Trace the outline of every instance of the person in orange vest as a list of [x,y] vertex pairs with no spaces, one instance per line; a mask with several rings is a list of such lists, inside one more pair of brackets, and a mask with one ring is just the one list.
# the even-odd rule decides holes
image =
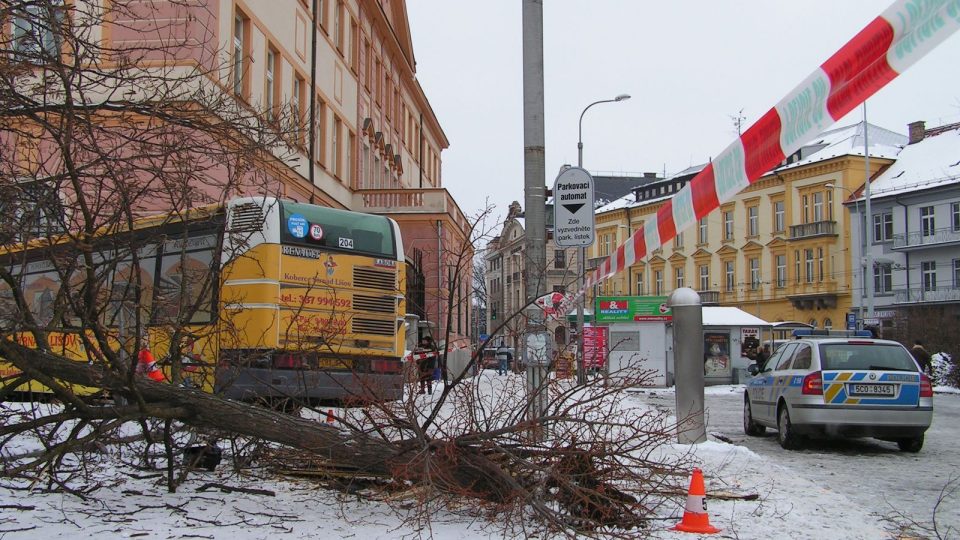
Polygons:
[[137,374],[145,375],[156,382],[163,382],[166,380],[162,372],[158,366],[154,357],[145,341],[138,355]]

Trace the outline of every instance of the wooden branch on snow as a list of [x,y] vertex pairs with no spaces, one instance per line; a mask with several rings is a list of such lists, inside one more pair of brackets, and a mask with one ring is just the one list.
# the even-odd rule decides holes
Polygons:
[[197,489],[198,492],[202,492],[211,489],[218,489],[223,492],[230,493],[236,492],[260,495],[273,496],[277,495],[273,491],[253,488],[247,488],[228,486],[224,484],[216,483],[208,483],[201,486]]

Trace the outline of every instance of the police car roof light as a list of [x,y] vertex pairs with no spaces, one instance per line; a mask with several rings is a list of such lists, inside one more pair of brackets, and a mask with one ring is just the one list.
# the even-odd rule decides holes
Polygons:
[[805,338],[810,338],[847,337],[865,337],[869,338],[873,337],[871,332],[866,330],[853,331],[843,330],[808,329],[807,329],[797,329],[793,331],[793,335],[796,339]]

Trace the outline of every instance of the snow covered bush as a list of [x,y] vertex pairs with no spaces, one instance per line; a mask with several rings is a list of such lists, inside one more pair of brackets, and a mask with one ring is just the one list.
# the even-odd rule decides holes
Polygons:
[[943,352],[932,354],[931,359],[932,376],[934,385],[948,386],[952,386],[956,387],[960,386],[960,370],[958,370],[951,356],[947,353]]

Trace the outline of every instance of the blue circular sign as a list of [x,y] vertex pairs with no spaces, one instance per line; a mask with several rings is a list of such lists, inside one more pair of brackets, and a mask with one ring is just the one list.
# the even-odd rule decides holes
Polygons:
[[297,238],[303,238],[307,235],[309,223],[301,214],[293,214],[288,217],[288,224],[287,222],[288,229],[291,235]]

